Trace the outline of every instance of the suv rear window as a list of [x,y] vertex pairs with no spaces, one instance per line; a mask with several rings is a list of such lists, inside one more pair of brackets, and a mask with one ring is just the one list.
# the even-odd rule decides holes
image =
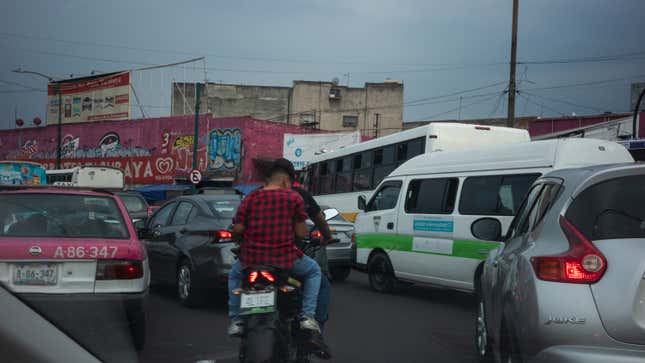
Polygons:
[[121,199],[129,213],[145,212],[148,209],[143,198],[135,195],[119,195],[120,200]]
[[584,191],[574,200],[566,213],[566,217],[588,238],[592,240],[631,238],[645,238],[645,176],[639,175],[618,178],[599,183],[590,187]]
[[115,238],[124,239],[129,237],[122,215],[114,199],[109,197],[61,194],[6,194],[0,196],[0,236],[23,237],[52,237],[75,238]]

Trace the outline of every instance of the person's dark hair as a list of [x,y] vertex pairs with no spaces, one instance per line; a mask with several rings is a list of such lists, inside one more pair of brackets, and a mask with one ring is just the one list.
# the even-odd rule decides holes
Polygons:
[[269,177],[271,177],[277,173],[285,173],[290,177],[292,181],[295,180],[296,174],[295,169],[292,163],[288,160],[284,158],[280,158],[275,160],[269,172]]

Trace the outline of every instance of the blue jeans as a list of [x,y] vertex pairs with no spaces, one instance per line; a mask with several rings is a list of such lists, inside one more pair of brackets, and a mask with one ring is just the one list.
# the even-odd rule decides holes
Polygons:
[[[303,290],[303,299],[302,303],[301,316],[311,317],[315,316],[319,291],[321,284],[321,271],[319,266],[316,261],[307,256],[304,256],[295,262],[291,269],[292,274],[303,280],[304,285]],[[233,294],[233,290],[241,287],[241,280],[243,277],[243,267],[238,259],[231,267],[228,277],[229,301],[229,318],[232,320],[239,318],[240,304],[240,295]]]
[[331,296],[331,284],[327,276],[323,275],[321,278],[321,282],[319,291],[316,311],[316,315],[315,317],[322,331],[325,324],[328,319],[328,312]]

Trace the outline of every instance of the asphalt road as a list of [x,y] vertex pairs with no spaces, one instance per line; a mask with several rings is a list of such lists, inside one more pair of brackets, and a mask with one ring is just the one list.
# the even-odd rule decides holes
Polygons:
[[[332,362],[447,362],[477,362],[473,345],[475,302],[472,296],[458,292],[422,287],[411,287],[392,295],[379,294],[370,290],[366,274],[354,270],[346,282],[334,284],[330,317],[324,337],[332,349],[333,357]],[[147,306],[148,316],[146,349],[140,354],[141,361],[153,363],[170,362],[194,362],[202,360],[214,360],[218,362],[236,362],[238,342],[226,336],[226,307],[222,299],[214,298],[212,303],[202,308],[192,309],[181,307],[176,300],[171,289],[152,288]]]

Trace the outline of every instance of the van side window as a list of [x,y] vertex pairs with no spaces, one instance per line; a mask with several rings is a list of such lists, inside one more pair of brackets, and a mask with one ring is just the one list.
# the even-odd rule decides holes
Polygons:
[[405,206],[405,212],[409,214],[449,214],[453,212],[455,203],[458,185],[458,178],[441,178],[439,179],[421,179],[413,180],[409,183]]
[[402,183],[399,181],[385,182],[380,188],[374,195],[369,202],[366,208],[366,212],[382,210],[392,209],[396,206],[398,198]]
[[510,216],[515,215],[523,199],[532,184],[541,174],[520,174],[518,175],[501,175],[469,177],[464,182],[460,199],[459,212],[464,215],[491,215]]

